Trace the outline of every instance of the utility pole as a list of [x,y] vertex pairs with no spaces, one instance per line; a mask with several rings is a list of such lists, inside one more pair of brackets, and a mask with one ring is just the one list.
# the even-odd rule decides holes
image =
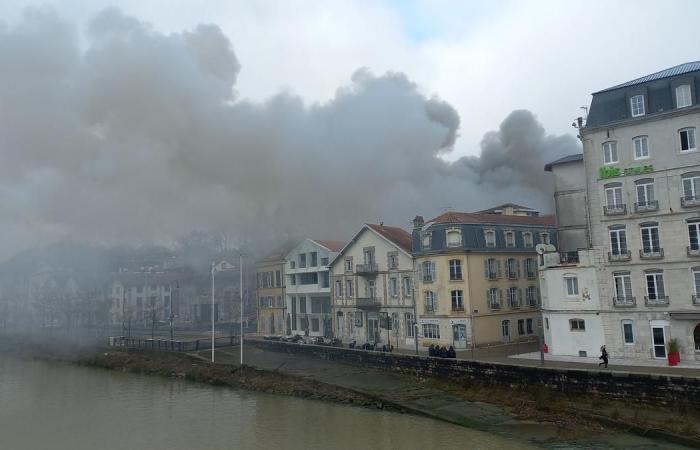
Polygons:
[[240,338],[239,336],[240,344],[240,365],[242,368],[243,362],[243,339],[244,335],[243,328],[243,254],[239,252],[239,285],[240,307]]
[[215,300],[215,286],[214,281],[215,271],[216,267],[215,262],[212,261],[211,268],[211,282],[212,280],[211,288],[211,322],[212,326],[211,331],[211,362],[214,363],[215,359],[215,318],[214,314]]

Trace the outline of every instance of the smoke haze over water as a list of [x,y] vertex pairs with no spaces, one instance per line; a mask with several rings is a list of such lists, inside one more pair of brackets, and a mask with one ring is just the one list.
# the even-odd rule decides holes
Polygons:
[[469,117],[460,118],[449,102],[426,95],[403,73],[374,74],[360,67],[327,103],[308,105],[292,92],[282,92],[264,102],[250,102],[236,91],[236,79],[246,62],[237,60],[233,45],[216,25],[202,25],[182,33],[164,34],[116,9],[104,9],[85,26],[66,22],[50,9],[30,9],[16,25],[0,24],[0,190],[2,246],[0,260],[26,248],[64,239],[111,244],[167,243],[194,228],[205,228],[239,234],[252,240],[290,235],[309,235],[324,238],[346,238],[364,222],[381,220],[404,227],[415,214],[432,216],[448,206],[458,210],[478,210],[507,200],[550,211],[550,183],[543,173],[544,163],[581,150],[572,135],[548,136],[533,114],[524,110],[512,112],[497,129],[484,135],[480,155],[447,163],[439,156],[450,151],[461,127],[469,127]]

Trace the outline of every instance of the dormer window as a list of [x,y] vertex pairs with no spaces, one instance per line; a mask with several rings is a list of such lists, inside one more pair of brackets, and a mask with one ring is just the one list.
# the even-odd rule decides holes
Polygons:
[[603,149],[604,163],[607,164],[617,163],[619,161],[618,159],[617,146],[615,141],[611,141],[603,143]]
[[681,108],[691,106],[692,102],[691,93],[691,89],[689,84],[679,85],[675,90],[676,92],[676,107]]
[[494,230],[486,230],[485,233],[485,239],[486,247],[495,247],[496,245],[496,234]]
[[523,235],[524,247],[529,248],[533,247],[533,236],[531,232],[524,232]]
[[459,247],[462,243],[461,229],[447,229],[446,232],[446,241],[448,247]]
[[515,247],[515,233],[512,231],[505,231],[504,236],[505,234],[505,238],[506,246],[510,248]]
[[431,247],[431,243],[432,237],[431,233],[424,233],[422,237],[422,246],[424,249],[428,249]]
[[543,244],[550,244],[550,237],[549,233],[545,232],[541,232],[543,233],[540,233],[540,242]]
[[631,112],[632,117],[639,117],[645,115],[644,96],[642,95],[635,95],[630,98],[630,102]]

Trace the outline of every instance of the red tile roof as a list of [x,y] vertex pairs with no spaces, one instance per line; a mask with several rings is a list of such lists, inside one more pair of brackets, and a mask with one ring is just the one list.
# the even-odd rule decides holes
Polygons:
[[426,223],[454,223],[467,224],[471,223],[482,224],[526,225],[555,226],[556,222],[554,215],[532,216],[521,216],[483,213],[469,213],[449,211],[430,220]]
[[320,240],[312,239],[313,241],[322,246],[333,252],[338,252],[347,244],[344,242],[340,241],[324,240]]
[[383,225],[384,224],[365,224],[378,233],[404,250],[409,253],[412,251],[412,241],[411,234],[401,228]]

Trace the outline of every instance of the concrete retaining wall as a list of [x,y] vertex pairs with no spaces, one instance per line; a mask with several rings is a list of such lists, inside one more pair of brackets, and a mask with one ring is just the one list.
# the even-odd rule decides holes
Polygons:
[[668,375],[658,375],[590,370],[535,367],[466,360],[446,359],[359,350],[335,347],[296,344],[273,341],[252,341],[253,345],[266,350],[305,355],[317,358],[365,366],[414,375],[434,377],[459,382],[471,381],[505,386],[515,389],[526,389],[539,386],[567,394],[590,395],[655,404],[684,404],[694,409],[700,408],[700,379]]

